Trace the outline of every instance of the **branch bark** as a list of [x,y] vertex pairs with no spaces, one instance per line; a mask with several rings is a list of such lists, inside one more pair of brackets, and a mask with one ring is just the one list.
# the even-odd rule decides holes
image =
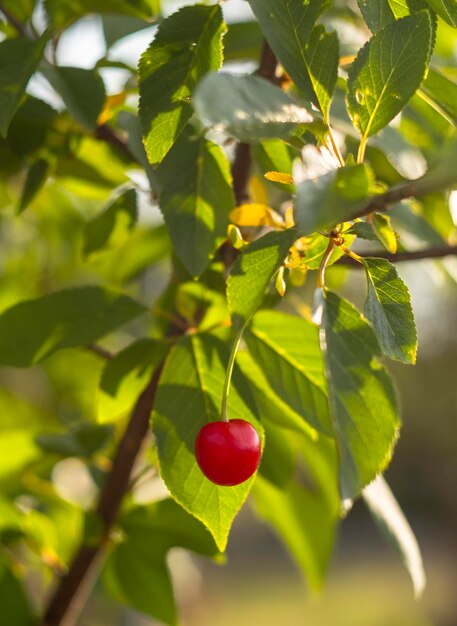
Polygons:
[[96,511],[103,524],[103,532],[99,542],[95,545],[82,544],[77,551],[67,573],[62,577],[49,602],[41,626],[72,626],[76,621],[90,591],[87,581],[96,571],[97,562],[101,560],[102,553],[122,504],[123,499],[129,488],[130,475],[135,461],[149,428],[149,421],[163,365],[162,363],[155,371],[148,385],[138,399],[126,429],[121,439],[114,458],[112,467],[100,496]]
[[430,171],[424,177],[397,185],[388,190],[384,193],[370,199],[366,206],[358,212],[351,216],[351,220],[364,217],[374,212],[383,212],[389,209],[392,205],[409,198],[419,198],[432,193],[439,192],[454,186],[457,178],[455,173],[442,175],[439,173],[434,177]]
[[[399,262],[412,261],[424,259],[435,259],[444,258],[450,256],[457,256],[457,246],[442,246],[440,247],[430,248],[422,250],[407,252],[399,252],[394,254],[387,252],[378,252],[372,253],[368,252],[356,253],[362,257],[373,257],[386,259],[394,263]],[[350,266],[353,268],[361,268],[364,266],[349,256],[343,256],[337,261],[336,265],[343,265]]]
[[16,30],[20,35],[24,37],[28,37],[27,29],[9,10],[4,7],[2,3],[0,3],[0,12],[4,15],[6,19]]

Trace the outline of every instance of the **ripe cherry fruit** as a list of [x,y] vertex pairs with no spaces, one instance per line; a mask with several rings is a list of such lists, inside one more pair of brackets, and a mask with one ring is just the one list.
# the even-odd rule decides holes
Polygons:
[[240,419],[207,423],[199,431],[195,444],[195,453],[197,462],[204,475],[215,484],[223,486],[232,486],[242,483],[252,476],[259,466],[261,455],[260,438],[255,428],[247,421]]

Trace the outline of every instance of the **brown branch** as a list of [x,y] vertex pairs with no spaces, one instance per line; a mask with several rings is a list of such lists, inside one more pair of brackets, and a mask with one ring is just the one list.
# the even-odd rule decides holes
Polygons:
[[[236,150],[235,157],[232,169],[233,186],[237,206],[248,198],[247,189],[251,168],[251,156],[250,145],[245,143],[239,143]],[[278,79],[276,76],[277,64],[277,60],[268,43],[264,41],[261,54],[260,64],[256,74],[273,83],[278,83]]]
[[[359,254],[362,257],[372,257],[385,259],[394,263],[399,262],[411,261],[425,259],[435,259],[444,258],[450,256],[457,256],[457,246],[442,246],[440,247],[430,248],[422,250],[407,252],[390,253],[388,252],[366,252]],[[343,256],[337,261],[336,265],[343,265],[350,266],[353,268],[361,268],[364,266],[349,256]]]
[[137,162],[137,160],[130,150],[126,142],[114,131],[112,127],[107,124],[101,124],[96,128],[95,133],[95,137],[100,140],[104,141],[107,143],[120,153],[124,157],[131,161]]
[[110,351],[97,344],[87,344],[86,349],[100,357],[105,360],[111,360],[113,359],[115,355]]
[[67,573],[60,581],[49,602],[41,626],[72,626],[76,622],[88,592],[88,581],[95,571],[97,563],[102,557],[102,552],[122,504],[123,499],[129,488],[130,477],[133,466],[149,427],[149,421],[163,364],[161,364],[154,373],[149,384],[138,399],[127,427],[117,449],[111,470],[101,492],[96,511],[103,524],[103,532],[99,542],[95,545],[82,544],[75,555]]
[[456,181],[456,177],[455,172],[447,173],[436,172],[436,176],[432,176],[432,172],[428,172],[424,177],[397,185],[391,188],[384,193],[371,198],[365,207],[350,217],[351,220],[364,217],[374,212],[382,212],[387,210],[393,205],[403,200],[410,198],[418,198],[453,187]]

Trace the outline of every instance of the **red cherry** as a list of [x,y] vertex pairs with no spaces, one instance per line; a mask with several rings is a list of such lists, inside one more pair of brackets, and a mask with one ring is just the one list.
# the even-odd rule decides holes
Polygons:
[[232,486],[242,483],[252,476],[259,466],[261,455],[261,448],[259,435],[253,426],[247,421],[240,419],[236,419],[228,421],[218,421],[205,424],[199,431],[195,444],[195,454],[198,465],[206,477],[214,483],[223,486]]

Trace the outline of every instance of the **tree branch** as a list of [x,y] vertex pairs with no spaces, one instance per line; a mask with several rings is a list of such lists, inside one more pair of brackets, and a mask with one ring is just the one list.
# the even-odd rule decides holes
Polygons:
[[384,193],[373,197],[363,209],[351,216],[351,220],[364,217],[374,212],[382,212],[388,210],[392,205],[409,198],[419,198],[432,193],[441,192],[455,185],[456,177],[455,172],[445,173],[438,172],[433,177],[433,172],[429,172],[421,178],[396,185],[388,190]]
[[60,581],[49,602],[41,626],[71,626],[75,624],[89,591],[87,582],[96,569],[97,562],[101,559],[102,552],[122,504],[123,499],[129,488],[130,477],[133,466],[149,427],[149,421],[163,365],[163,362],[155,371],[148,385],[138,399],[124,434],[121,439],[114,458],[112,468],[101,492],[96,511],[103,524],[103,532],[99,542],[95,545],[82,544],[77,551],[67,573]]
[[[425,259],[435,259],[444,258],[450,256],[457,256],[457,246],[442,246],[440,247],[430,248],[422,250],[407,252],[399,252],[394,254],[387,252],[364,252],[357,255],[363,257],[369,257],[382,258],[390,261],[394,263],[399,262],[411,261]],[[338,260],[336,265],[342,265],[351,266],[351,268],[361,268],[364,266],[352,258],[345,255]]]
[[24,37],[28,37],[27,29],[9,10],[4,7],[2,3],[0,3],[0,12],[4,15],[6,19],[16,30],[20,35]]
[[[239,205],[247,199],[247,186],[249,179],[251,167],[251,156],[250,145],[245,143],[239,143],[236,149],[235,157],[232,169],[233,185],[236,203]],[[263,44],[261,55],[260,64],[256,74],[273,83],[279,83],[276,76],[277,60],[269,45],[265,40]]]
[[112,127],[107,124],[100,124],[96,129],[94,134],[97,139],[104,141],[107,143],[122,155],[131,161],[137,162],[136,158],[131,152],[127,144],[116,132]]
[[87,344],[86,349],[100,357],[105,360],[111,360],[113,359],[115,355],[110,351],[97,344],[93,343],[94,344]]

